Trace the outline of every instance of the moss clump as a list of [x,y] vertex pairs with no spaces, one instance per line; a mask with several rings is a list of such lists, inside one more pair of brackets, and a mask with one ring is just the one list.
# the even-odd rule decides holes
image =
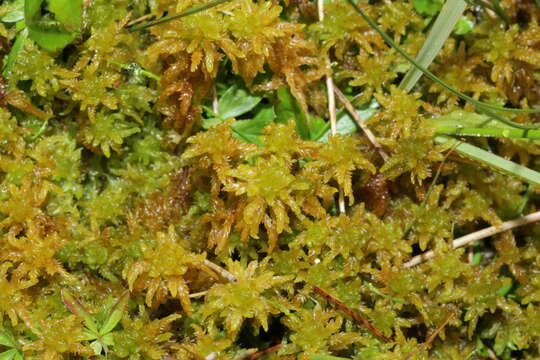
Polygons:
[[[69,45],[51,53],[34,38],[21,35],[31,23],[15,25],[24,1],[7,0],[0,5],[0,50],[5,68],[0,83],[0,356],[10,359],[106,358],[111,359],[243,359],[270,347],[266,358],[307,359],[316,354],[356,359],[533,359],[540,357],[540,259],[537,227],[530,226],[498,235],[465,249],[451,249],[452,238],[519,216],[520,212],[537,209],[537,195],[520,180],[486,169],[452,154],[448,145],[436,145],[426,119],[457,109],[470,110],[452,94],[422,78],[411,95],[396,86],[407,69],[404,60],[343,1],[326,1],[325,21],[316,22],[314,1],[232,0],[211,9],[137,32],[128,32],[127,24],[135,17],[156,18],[204,3],[198,0],[82,0],[82,26]],[[430,69],[447,82],[475,98],[494,104],[533,107],[540,105],[536,83],[540,77],[538,40],[540,11],[532,0],[500,2],[511,23],[473,6],[465,14],[475,22],[471,32],[451,35]],[[359,1],[359,5],[408,52],[415,55],[424,40],[429,20],[415,8],[415,1]],[[359,109],[390,158],[384,160],[343,112],[338,112],[338,134],[330,135],[324,77],[331,69],[336,84]],[[511,139],[476,140],[477,144],[534,169],[540,153],[537,143]],[[410,269],[403,266],[413,255],[433,249],[435,258]],[[54,28],[62,15],[46,0],[41,16]],[[379,336],[352,319],[350,308],[379,330]],[[93,321],[109,331],[95,335],[91,329]],[[515,121],[531,123],[535,115],[519,115]],[[330,295],[313,292],[314,285]],[[226,107],[234,117],[223,115]]]

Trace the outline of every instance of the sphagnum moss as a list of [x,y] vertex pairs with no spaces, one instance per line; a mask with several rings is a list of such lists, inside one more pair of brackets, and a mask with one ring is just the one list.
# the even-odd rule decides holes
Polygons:
[[[508,231],[462,250],[453,250],[450,240],[536,209],[537,199],[521,180],[487,169],[455,155],[452,144],[435,145],[431,118],[457,110],[473,110],[441,86],[422,78],[410,95],[397,87],[409,65],[345,0],[326,1],[323,21],[317,21],[315,3],[307,0],[231,0],[197,13],[136,31],[126,26],[133,18],[160,19],[206,3],[201,0],[98,0],[65,2],[58,0],[7,0],[0,5],[0,54],[5,60],[0,85],[0,352],[2,359],[69,359],[73,358],[150,359],[334,358],[364,359],[532,359],[540,357],[540,295],[538,229],[534,226]],[[430,68],[439,77],[469,96],[494,106],[538,107],[538,22],[540,11],[535,1],[497,0],[506,19],[475,5],[464,12],[473,29],[452,34]],[[413,57],[418,52],[441,1],[357,1],[358,6]],[[377,140],[366,140],[347,113],[337,111],[336,134],[330,134],[324,80],[330,76],[354,107],[376,98],[380,110],[367,123]],[[495,139],[473,139],[474,144],[535,170],[540,150],[534,141]],[[431,249],[432,259],[411,268],[411,257]],[[512,121],[533,124],[535,115],[521,114]],[[337,210],[339,191],[344,195],[345,212]],[[212,96],[228,101],[212,109]],[[236,119],[224,115],[237,106]]]

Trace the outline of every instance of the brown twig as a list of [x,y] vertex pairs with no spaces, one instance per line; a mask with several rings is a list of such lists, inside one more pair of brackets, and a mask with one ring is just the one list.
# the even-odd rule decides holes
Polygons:
[[[540,221],[540,211],[512,220],[503,223],[497,226],[493,226],[477,231],[454,240],[452,243],[452,248],[455,249],[461,247],[478,240],[483,239],[514,228],[535,222]],[[434,257],[435,255],[434,251],[431,250],[414,257],[403,265],[406,268],[413,267]]]
[[391,340],[387,337],[379,330],[372,325],[369,321],[364,318],[359,314],[353,310],[349,308],[341,302],[330,295],[321,289],[315,286],[311,286],[312,291],[324,298],[330,303],[331,303],[350,316],[357,322],[362,325],[370,331],[375,335],[382,339],[386,342],[391,342]]
[[153,16],[153,14],[147,14],[140,17],[129,22],[125,25],[125,27],[129,27],[136,24],[146,20],[149,18]]
[[273,346],[255,353],[249,356],[248,359],[249,360],[255,360],[259,358],[272,352],[277,351],[281,348],[282,345],[281,344],[277,344]]
[[[326,83],[328,104],[329,118],[330,116],[331,134],[333,135],[337,135],[337,124],[336,109],[334,89],[335,88],[333,80],[331,74],[326,74]],[[339,190],[338,205],[341,214],[345,214],[345,202],[344,197],[343,190],[340,186]],[[324,19],[324,0],[317,0],[319,22],[320,21],[321,23]],[[328,58],[326,58],[326,63],[329,69],[331,69],[330,62]]]
[[206,259],[202,261],[204,265],[220,274],[222,277],[232,282],[237,282],[237,279],[233,274],[221,267]]
[[191,298],[196,298],[205,296],[208,292],[208,290],[204,291],[198,292],[197,293],[193,293],[188,296]]
[[415,350],[411,352],[401,359],[402,360],[408,360],[408,359],[422,350],[430,347],[432,342],[433,342],[438,334],[443,330],[453,317],[455,315],[455,311],[452,311],[446,318],[440,326],[429,336],[428,340],[419,346]]
[[381,145],[377,141],[374,135],[371,131],[366,125],[353,106],[341,91],[336,87],[334,87],[334,91],[338,99],[343,105],[359,126],[367,137],[371,143],[378,151],[383,160],[387,161],[389,157],[387,153],[383,149]]

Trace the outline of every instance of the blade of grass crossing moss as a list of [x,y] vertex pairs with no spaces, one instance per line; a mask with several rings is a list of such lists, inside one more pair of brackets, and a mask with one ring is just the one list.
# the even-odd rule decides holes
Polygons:
[[540,139],[540,130],[531,130],[515,129],[487,128],[465,127],[447,127],[441,126],[436,128],[437,134],[444,135],[472,136],[475,137],[487,137],[510,138],[515,138],[527,140],[536,140]]
[[[466,7],[466,2],[463,0],[447,0],[439,14],[433,26],[430,31],[424,44],[417,56],[416,61],[421,65],[428,68],[440,50],[454,28],[456,24],[461,17]],[[422,71],[413,66],[409,70],[401,82],[399,87],[407,91],[411,90],[422,75]]]
[[187,16],[212,8],[226,2],[232,1],[230,0],[216,0],[205,4],[194,6],[180,13],[168,16],[166,16],[154,21],[133,26],[127,29],[130,32],[132,32],[141,30],[173,20],[183,17]]
[[465,100],[474,105],[480,110],[499,121],[517,128],[528,129],[536,129],[540,128],[540,124],[530,125],[526,125],[514,122],[503,118],[492,112],[495,111],[513,113],[540,113],[540,108],[531,109],[505,108],[482,102],[475,99],[461,92],[439,78],[433,73],[418,63],[393,41],[389,35],[379,28],[379,26],[352,0],[347,0],[348,2],[361,17],[394,49],[410,63],[417,68],[427,77],[431,80],[436,82],[444,88],[464,100]]
[[467,157],[484,164],[494,169],[517,177],[528,183],[536,186],[540,186],[540,173],[513,162],[505,159],[499,156],[469,144],[460,142],[458,140],[442,136],[435,136],[435,142],[440,143],[444,143],[451,141],[455,146],[455,150],[461,155]]

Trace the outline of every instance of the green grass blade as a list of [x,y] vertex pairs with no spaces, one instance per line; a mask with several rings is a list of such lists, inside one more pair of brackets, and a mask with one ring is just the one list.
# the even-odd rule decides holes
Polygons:
[[133,26],[127,29],[130,32],[132,32],[141,30],[157,25],[176,19],[191,15],[196,13],[202,11],[212,8],[226,2],[230,1],[232,0],[217,0],[204,4],[194,6],[180,13],[168,16],[166,16],[154,21]]
[[540,173],[513,162],[505,159],[499,156],[469,144],[461,142],[455,139],[443,136],[435,136],[435,142],[440,143],[446,143],[450,141],[455,146],[455,150],[462,156],[475,160],[503,173],[515,176],[526,182],[536,186],[540,186]]
[[426,123],[434,129],[437,134],[452,135],[490,137],[513,138],[518,138],[526,140],[536,140],[540,139],[540,130],[531,130],[517,129],[513,127],[493,120],[489,116],[461,110],[456,110],[437,118],[426,119]]
[[[439,14],[433,26],[430,31],[426,40],[416,59],[417,63],[428,68],[454,28],[456,24],[461,17],[466,7],[466,2],[463,0],[447,0]],[[409,70],[401,82],[399,87],[409,92],[414,86],[423,73],[417,68],[413,66]]]
[[536,140],[540,139],[540,130],[507,129],[493,128],[458,127],[442,126],[438,126],[436,132],[437,134],[444,135],[469,136],[478,137],[487,137],[510,138]]
[[[494,115],[493,111],[514,113],[540,113],[540,108],[531,109],[505,108],[482,102],[475,99],[465,94],[454,88],[447,83],[440,79],[433,73],[418,63],[394,42],[391,37],[382,30],[379,27],[361,8],[357,6],[353,0],[347,0],[349,3],[362,18],[394,49],[409,62],[423,73],[427,77],[431,80],[436,82],[444,88],[462,99],[467,101],[486,113],[491,116]],[[517,128],[526,129],[536,129],[540,128],[540,124],[530,125],[526,125],[507,120],[502,120],[502,118],[498,116],[494,116],[495,119],[499,121],[503,121],[507,124]]]

